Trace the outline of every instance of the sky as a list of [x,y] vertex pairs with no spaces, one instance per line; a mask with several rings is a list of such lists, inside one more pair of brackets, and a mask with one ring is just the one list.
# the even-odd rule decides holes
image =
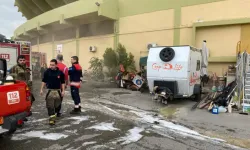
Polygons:
[[25,22],[26,22],[26,18],[21,16],[23,15],[19,12],[18,13],[18,8],[14,6],[14,1],[16,0],[0,0],[1,1],[0,6],[0,34],[2,34],[9,38],[14,35],[14,30],[19,26]]

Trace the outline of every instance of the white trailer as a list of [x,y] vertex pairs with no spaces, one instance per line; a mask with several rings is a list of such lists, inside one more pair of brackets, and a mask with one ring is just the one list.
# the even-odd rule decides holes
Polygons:
[[147,75],[148,85],[151,93],[157,94],[157,90],[159,95],[163,95],[164,99],[172,98],[170,99],[181,98],[188,98],[193,96],[200,100],[201,92],[201,82],[200,77],[201,73],[202,51],[198,49],[191,46],[173,46],[171,47],[154,47],[150,49],[147,61]]

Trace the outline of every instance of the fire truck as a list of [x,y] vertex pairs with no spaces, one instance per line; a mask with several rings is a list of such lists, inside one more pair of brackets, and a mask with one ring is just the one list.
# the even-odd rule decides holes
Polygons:
[[[13,41],[8,40],[8,41],[0,42],[0,58],[5,59],[7,62],[7,70],[9,71],[13,66],[17,64],[17,57],[20,55],[24,55],[26,60],[26,66],[31,69],[32,68],[31,57],[31,42],[25,41]],[[32,71],[31,73],[31,81],[32,79]]]
[[13,133],[18,127],[23,125],[23,121],[25,121],[27,117],[31,115],[31,95],[30,90],[25,82],[21,81],[15,81],[12,77],[7,75],[7,70],[9,70],[17,63],[17,59],[18,55],[24,55],[27,61],[26,66],[31,67],[30,59],[31,57],[31,46],[30,42],[19,41],[17,42],[7,40],[0,40],[0,97],[0,135],[7,133]]
[[44,63],[45,65],[47,61],[46,53],[37,52],[33,52],[31,53],[32,57],[32,62],[31,60],[32,64],[32,74],[33,78],[37,79],[40,78],[40,70]]

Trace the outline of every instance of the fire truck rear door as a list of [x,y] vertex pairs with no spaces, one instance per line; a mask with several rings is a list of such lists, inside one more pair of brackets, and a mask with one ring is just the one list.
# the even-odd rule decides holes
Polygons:
[[0,47],[0,58],[6,59],[7,63],[7,70],[8,70],[12,67],[17,63],[16,60],[18,55],[18,51],[17,47],[9,47],[5,46],[7,47]]

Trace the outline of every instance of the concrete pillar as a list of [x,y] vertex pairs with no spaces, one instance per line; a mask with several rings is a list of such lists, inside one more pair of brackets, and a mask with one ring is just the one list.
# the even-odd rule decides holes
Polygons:
[[40,36],[38,36],[37,39],[37,44],[38,52],[40,52]]
[[118,20],[114,22],[114,49],[117,49],[119,42],[119,20]]
[[55,58],[55,35],[56,34],[52,33],[52,58]]
[[79,58],[80,43],[80,28],[78,25],[76,28],[76,54]]

